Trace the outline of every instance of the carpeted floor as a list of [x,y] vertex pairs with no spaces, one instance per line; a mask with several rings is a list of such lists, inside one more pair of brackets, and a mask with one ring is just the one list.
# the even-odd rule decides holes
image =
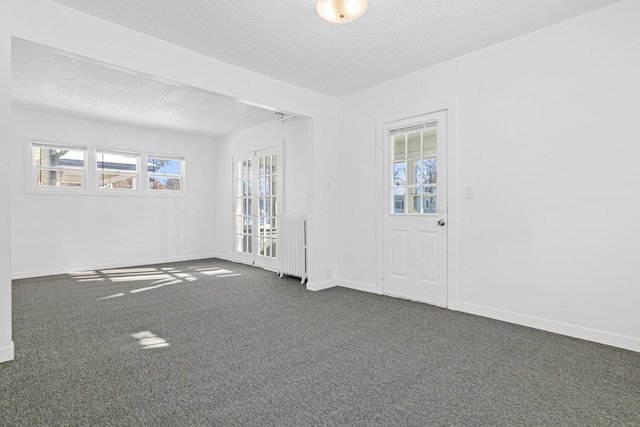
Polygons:
[[640,426],[640,354],[422,304],[338,288],[315,293],[306,291],[298,280],[246,266],[215,259],[13,281],[15,362],[0,364],[0,426],[72,425],[223,426],[389,425],[420,426]]

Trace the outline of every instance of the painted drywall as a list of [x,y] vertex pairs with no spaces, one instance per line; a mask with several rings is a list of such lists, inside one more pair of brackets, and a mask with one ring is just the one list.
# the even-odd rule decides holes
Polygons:
[[[335,199],[337,194],[325,185],[335,171],[333,159],[336,141],[337,100],[333,98],[304,89],[233,66],[91,16],[47,0],[8,0],[12,10],[11,35],[127,69],[150,74],[161,78],[216,92],[270,107],[281,111],[290,112],[313,118],[313,126],[310,137],[310,154],[315,161],[307,165],[308,187],[308,214],[309,218],[308,239],[313,248],[308,255],[310,283],[324,280],[326,268],[335,268],[335,234],[326,232],[336,220]],[[315,164],[327,164],[318,169]]]
[[284,197],[284,201],[282,214],[307,214],[308,201],[307,196],[308,185],[307,178],[307,167],[309,163],[309,149],[308,132],[311,125],[310,120],[303,118],[297,118],[283,123],[271,122],[242,131],[235,134],[220,138],[215,141],[215,165],[214,172],[217,185],[215,194],[216,206],[229,207],[228,209],[216,209],[213,215],[215,216],[216,254],[222,258],[233,259],[233,219],[231,207],[233,202],[232,161],[233,156],[255,151],[265,148],[281,147],[283,154],[282,162],[284,166],[284,185],[281,190]]
[[[213,253],[214,229],[209,217],[214,208],[213,191],[215,183],[210,177],[213,160],[213,140],[208,138],[134,128],[29,111],[14,109],[12,119],[12,237],[12,277],[28,277],[115,266],[131,265],[208,257]],[[32,190],[30,147],[32,140],[89,147],[89,151],[97,148],[159,154],[185,158],[184,195],[177,197],[151,194],[143,190],[134,195],[106,193],[92,187],[74,194],[56,194],[55,190],[43,194]]]
[[[11,233],[10,210],[10,186],[5,184],[11,181],[11,161],[0,171],[0,179],[5,185],[0,186],[0,362],[14,359],[14,348],[12,338],[12,308],[11,303],[12,299],[10,273],[11,269],[10,237]],[[9,29],[9,9],[7,4],[3,2],[0,5],[0,143],[4,148],[9,147],[11,122],[10,86],[11,82],[11,41]]]
[[[343,285],[383,292],[381,277],[376,277],[376,216],[383,208],[375,204],[377,188],[373,185],[382,167],[376,164],[376,120],[387,115],[445,102],[458,107],[453,109],[457,137],[450,142],[458,154],[456,161],[458,187],[449,191],[458,206],[456,230],[459,239],[451,243],[459,261],[449,306],[462,310],[628,348],[640,351],[640,287],[637,282],[640,275],[640,200],[637,196],[640,171],[636,164],[640,154],[640,131],[636,123],[640,113],[640,49],[639,2],[627,0],[554,26],[421,71],[341,99],[340,148],[338,179],[342,184],[337,200],[344,221],[339,222],[339,236],[350,245],[338,245],[339,274]],[[474,187],[475,199],[463,199],[464,187]],[[347,220],[357,214],[358,221]]]

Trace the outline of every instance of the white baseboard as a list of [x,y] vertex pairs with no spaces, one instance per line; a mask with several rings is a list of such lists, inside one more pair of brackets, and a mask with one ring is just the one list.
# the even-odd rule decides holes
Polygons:
[[324,281],[326,282],[321,282],[315,283],[307,282],[306,287],[307,290],[312,291],[319,291],[335,287],[339,285],[340,284],[336,281]]
[[621,348],[633,351],[640,352],[640,339],[611,333],[579,326],[535,317],[478,305],[458,301],[456,305],[457,310],[468,313],[529,327],[576,338]]
[[12,272],[11,276],[11,280],[39,277],[63,274],[67,274],[80,271],[87,271],[109,269],[148,265],[175,262],[190,261],[203,259],[216,258],[225,259],[214,254],[195,254],[191,255],[185,255],[172,257],[152,259],[144,259],[128,261],[120,261],[88,265],[64,267],[54,269],[38,270],[18,272]]
[[234,259],[232,254],[213,254],[208,257],[210,258],[215,258],[227,261],[234,262],[238,262],[238,261]]
[[382,294],[382,291],[378,289],[375,284],[363,283],[364,282],[347,281],[343,280],[339,282],[339,286],[351,289],[368,292],[378,294]]
[[12,340],[9,344],[3,347],[0,347],[0,363],[10,361],[14,359],[15,357],[14,344]]
[[[529,327],[563,335],[638,352],[640,352],[640,339],[564,323],[492,308],[460,301],[455,301],[455,304],[450,304],[449,309]],[[373,284],[348,281],[339,281],[336,285],[347,288],[378,294],[383,293]]]

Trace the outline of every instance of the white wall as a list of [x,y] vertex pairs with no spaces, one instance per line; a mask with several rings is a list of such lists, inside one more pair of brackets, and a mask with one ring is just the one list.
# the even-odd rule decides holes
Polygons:
[[[308,136],[308,156],[314,160],[307,165],[308,234],[309,244],[314,247],[308,253],[309,280],[311,284],[324,282],[326,268],[335,268],[335,234],[325,232],[335,224],[335,191],[326,187],[326,182],[332,178],[335,171],[333,159],[336,143],[337,99],[307,90],[207,57],[61,5],[50,0],[5,0],[0,2],[2,23],[0,29],[0,97],[3,106],[0,112],[0,136],[9,145],[10,99],[10,37],[17,37],[113,65],[268,106],[281,111],[296,113],[313,119],[313,125]],[[0,304],[4,304],[0,316],[0,352],[5,349],[13,355],[11,340],[9,230],[11,225],[8,203],[3,203],[0,209],[0,235],[2,243],[0,256]],[[9,200],[8,190],[4,187],[0,191],[0,199]],[[0,174],[8,174],[6,168]]]
[[[212,255],[216,235],[210,216],[214,208],[213,192],[216,184],[211,176],[213,160],[213,139],[113,125],[53,115],[13,109],[12,144],[12,270],[13,277],[27,277],[114,266],[132,265],[208,257]],[[184,196],[152,195],[142,192],[135,196],[112,194],[105,194],[90,188],[77,194],[45,194],[32,192],[29,146],[32,140],[84,146],[89,146],[90,151],[95,148],[118,149],[143,153],[163,154],[186,158]]]
[[[379,171],[375,164],[376,118],[446,100],[457,104],[457,140],[450,141],[457,150],[458,187],[451,190],[457,195],[459,243],[452,242],[459,255],[458,281],[450,284],[455,292],[448,304],[453,308],[620,346],[640,351],[640,262],[640,204],[639,189],[640,128],[636,125],[640,112],[640,25],[640,2],[628,0],[534,33],[474,53],[341,99],[340,152],[338,174],[341,184],[338,205],[345,216],[340,228],[340,238],[350,245],[338,245],[339,274],[344,285],[356,287],[367,284],[378,293],[382,290],[376,272],[375,215],[382,208],[375,205],[375,179]],[[466,185],[475,187],[474,200],[461,199]]]
[[316,164],[327,162],[331,166],[336,142],[336,121],[337,99],[323,95],[219,61],[83,13],[48,0],[7,0],[11,8],[11,34],[17,37],[110,64],[241,99],[268,106],[278,110],[313,118],[313,127],[310,137],[310,148],[315,162],[308,166],[309,244],[313,244],[313,250],[309,252],[309,278],[311,283],[318,282],[322,279],[327,268],[335,267],[335,236],[323,230],[331,228],[335,218],[335,193],[324,185],[332,176],[335,166],[317,168]]
[[[11,237],[10,189],[11,169],[11,162],[7,162],[5,167],[0,169],[0,182],[5,184],[0,186],[0,363],[14,358],[14,348],[12,338],[12,316],[11,303],[12,299],[10,275],[11,271],[10,235]],[[11,45],[9,21],[10,17],[8,4],[0,1],[0,143],[2,147],[8,147],[10,143],[11,113],[10,93],[11,75]]]
[[307,194],[308,189],[307,170],[309,166],[309,147],[308,134],[311,124],[308,119],[300,118],[283,123],[271,122],[242,131],[235,134],[220,138],[215,141],[215,165],[214,172],[217,185],[215,194],[216,206],[223,208],[214,211],[216,255],[222,258],[232,259],[233,253],[233,217],[231,208],[233,199],[232,164],[232,156],[272,147],[281,147],[283,152],[284,172],[284,185],[282,189],[284,197],[284,211],[279,213],[296,214],[307,214],[308,199]]

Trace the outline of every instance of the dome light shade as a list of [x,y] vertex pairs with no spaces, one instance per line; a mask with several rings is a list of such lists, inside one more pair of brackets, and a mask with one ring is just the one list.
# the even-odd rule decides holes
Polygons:
[[339,24],[351,22],[364,14],[367,8],[368,4],[367,0],[318,0],[316,9],[319,15],[326,21]]

